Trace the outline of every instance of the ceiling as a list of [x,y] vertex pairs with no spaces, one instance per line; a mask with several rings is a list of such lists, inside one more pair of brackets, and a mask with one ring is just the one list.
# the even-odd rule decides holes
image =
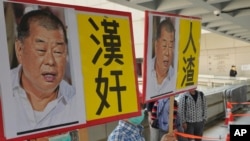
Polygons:
[[217,33],[225,36],[230,37],[244,41],[250,43],[250,0],[108,0],[108,1],[117,3],[126,6],[140,10],[144,11],[146,10],[162,12],[171,13],[180,15],[200,17],[202,20],[202,28],[209,31],[213,33]]

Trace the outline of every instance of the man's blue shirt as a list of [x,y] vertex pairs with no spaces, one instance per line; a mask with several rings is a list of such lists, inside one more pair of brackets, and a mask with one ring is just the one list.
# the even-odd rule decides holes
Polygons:
[[108,141],[145,141],[145,140],[142,134],[143,128],[143,126],[139,125],[137,125],[137,126],[127,122],[123,120],[120,120],[117,127],[112,131],[108,138]]

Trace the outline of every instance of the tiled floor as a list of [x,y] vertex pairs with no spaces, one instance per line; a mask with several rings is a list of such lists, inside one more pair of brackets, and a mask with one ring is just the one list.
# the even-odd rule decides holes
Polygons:
[[[204,137],[203,141],[209,141],[204,138],[206,138],[215,139],[212,141],[226,141],[226,136],[229,132],[228,126],[224,124],[224,119],[222,118],[220,119],[219,119],[209,125],[207,125],[204,131],[203,137]],[[249,116],[246,116],[242,117],[234,117],[234,120],[232,124],[249,124],[250,126],[250,118]],[[144,120],[143,123],[145,129],[143,133],[146,141],[150,141],[150,133],[149,128],[147,122],[147,120]],[[243,113],[250,114],[250,109],[248,108],[242,109],[240,113]],[[114,122],[112,126],[113,129],[114,127],[118,124]],[[93,133],[99,132],[96,129],[92,131],[94,132]],[[105,141],[108,139],[104,138],[106,139],[97,140],[100,141]],[[236,114],[235,112],[232,114]],[[95,139],[91,139],[89,140],[93,140]],[[147,119],[147,118],[148,117],[144,118]],[[111,126],[110,123],[109,126]]]
[[[219,140],[217,141],[225,141],[226,139],[226,135],[230,133],[229,132],[228,126],[226,126],[224,121],[222,120],[224,119],[216,121],[214,125],[210,126],[206,129],[205,130],[203,136],[203,137],[216,138]],[[232,124],[248,124],[249,126],[250,122],[250,117],[247,115],[245,116],[234,116],[234,122],[233,120]],[[243,109],[240,113],[242,114],[250,114],[250,109],[248,108]],[[233,113],[233,115],[237,114],[239,113]]]
[[226,136],[229,132],[229,131],[228,127],[224,124],[224,121],[218,121],[216,124],[206,129],[205,130],[203,136],[205,138],[213,138],[223,141],[225,141]]

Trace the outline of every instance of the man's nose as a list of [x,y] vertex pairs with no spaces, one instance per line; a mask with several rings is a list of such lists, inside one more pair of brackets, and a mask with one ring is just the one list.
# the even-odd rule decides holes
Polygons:
[[170,49],[168,44],[164,50],[164,54],[166,55],[169,55]]
[[45,64],[51,65],[51,66],[55,65],[55,59],[53,55],[53,52],[51,51],[47,51],[44,59],[45,60]]

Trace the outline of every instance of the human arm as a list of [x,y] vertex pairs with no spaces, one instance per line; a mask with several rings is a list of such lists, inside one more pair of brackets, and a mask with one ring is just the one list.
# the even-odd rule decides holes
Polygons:
[[126,141],[126,139],[123,134],[113,133],[108,137],[108,140],[106,141]]
[[185,94],[181,94],[179,99],[178,110],[178,114],[179,120],[182,125],[184,130],[187,128],[186,120],[185,116],[185,112],[186,108],[185,109],[186,104],[185,99]]
[[203,120],[206,121],[207,119],[207,104],[206,97],[203,92],[201,92],[203,97]]
[[154,105],[154,102],[149,102],[149,104],[148,102],[146,106],[147,106],[148,117],[148,121],[151,126],[152,120],[152,115],[153,117],[152,113],[152,109]]
[[180,117],[178,111],[179,106],[177,101],[175,99],[174,104],[174,114],[175,128],[173,128],[178,130],[176,131],[183,132],[184,132],[183,129],[182,122],[181,124]]
[[233,71],[234,70],[230,69],[229,76],[233,76]]

